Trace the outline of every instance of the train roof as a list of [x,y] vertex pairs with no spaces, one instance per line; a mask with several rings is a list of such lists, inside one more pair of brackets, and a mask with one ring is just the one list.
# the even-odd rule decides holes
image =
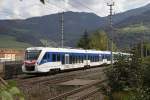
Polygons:
[[107,54],[111,54],[111,52],[109,51],[105,51],[91,50],[78,49],[66,48],[59,48],[45,47],[32,47],[25,49],[28,50],[43,50],[47,52],[49,51],[52,52],[64,52],[73,53],[71,52],[80,53],[100,53]]

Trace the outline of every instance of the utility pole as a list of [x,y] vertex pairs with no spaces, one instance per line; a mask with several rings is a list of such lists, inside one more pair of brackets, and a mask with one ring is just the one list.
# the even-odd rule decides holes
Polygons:
[[[147,42],[145,36],[147,32],[146,30],[144,30],[144,35],[143,35],[143,51],[145,51],[143,52],[143,56],[147,57]],[[144,45],[145,45],[145,48],[144,48]],[[144,50],[144,49],[146,49]],[[146,52],[144,53],[144,52]]]
[[64,45],[64,12],[62,12],[61,15],[61,21],[60,19],[61,27],[61,46],[63,49]]
[[[143,32],[143,36],[141,38],[141,58],[143,58],[144,54],[144,41],[145,35],[144,37],[145,33],[145,29]],[[141,23],[141,26],[143,26],[143,23]]]
[[110,2],[112,3],[107,3],[107,6],[111,7],[110,8],[110,16],[109,14],[110,22],[110,32],[112,37],[111,40],[111,64],[113,67],[113,27],[112,23],[113,25],[112,20],[112,14],[114,3],[115,2]]
[[143,41],[144,41],[143,44],[143,48],[145,44],[145,50],[142,50],[146,52],[143,54],[146,58],[147,56],[147,42],[145,38],[145,34],[148,32],[144,31],[144,35],[143,38],[144,36]]
[[141,58],[143,58],[143,50],[144,52],[143,48],[144,44],[143,41],[143,37],[141,40]]

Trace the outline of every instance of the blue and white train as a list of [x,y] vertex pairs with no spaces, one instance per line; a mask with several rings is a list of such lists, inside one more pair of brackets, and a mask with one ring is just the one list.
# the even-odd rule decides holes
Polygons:
[[[54,70],[64,70],[78,68],[89,67],[98,66],[104,64],[110,64],[111,62],[111,52],[109,51],[105,51],[87,50],[77,49],[63,48],[59,48],[41,47],[30,47],[32,48],[27,48],[25,54],[25,59],[24,63],[22,67],[22,71],[25,73],[45,73],[50,72]],[[124,56],[128,56],[131,54],[126,53],[114,52],[113,51],[114,57],[118,55],[119,54],[126,55]]]

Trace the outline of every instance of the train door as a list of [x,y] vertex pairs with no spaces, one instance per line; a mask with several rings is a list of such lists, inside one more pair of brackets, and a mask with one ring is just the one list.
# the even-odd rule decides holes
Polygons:
[[99,61],[102,62],[102,55],[99,55]]
[[65,54],[65,64],[69,64],[69,54]]

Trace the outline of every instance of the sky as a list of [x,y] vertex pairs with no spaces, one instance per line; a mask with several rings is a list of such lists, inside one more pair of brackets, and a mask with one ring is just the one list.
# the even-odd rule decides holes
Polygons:
[[[94,13],[101,17],[106,16],[109,14],[109,8],[107,5],[107,3],[113,2],[110,0],[47,0],[45,5],[44,5],[39,1],[41,0],[0,0],[0,19],[24,19],[37,16],[41,16],[51,14],[60,12],[65,11],[85,12],[87,12]],[[149,3],[150,3],[150,0],[114,0],[115,4],[114,8],[113,13],[118,13],[143,6]]]

